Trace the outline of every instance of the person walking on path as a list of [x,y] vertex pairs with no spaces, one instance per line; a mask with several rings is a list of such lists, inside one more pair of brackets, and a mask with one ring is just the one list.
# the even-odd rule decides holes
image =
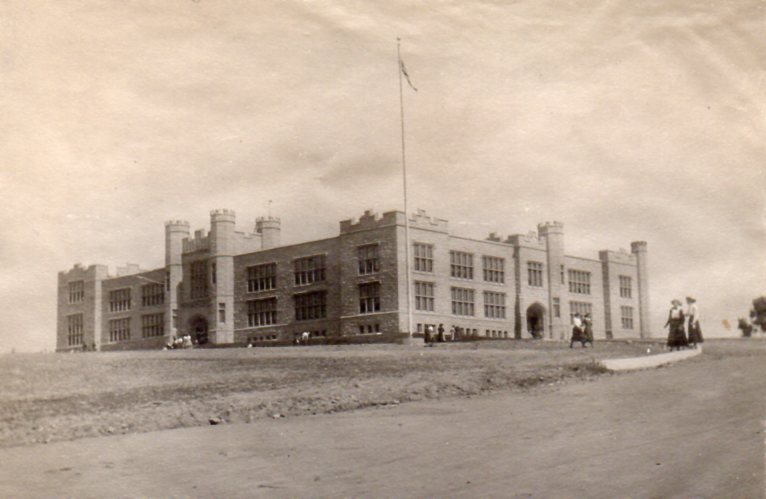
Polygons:
[[696,303],[696,299],[692,297],[686,297],[688,308],[687,312],[688,320],[688,341],[691,346],[695,348],[700,344],[704,342],[699,322],[700,315],[698,307]]
[[669,311],[668,319],[664,327],[669,327],[669,330],[667,344],[671,351],[675,350],[679,350],[683,347],[689,346],[684,329],[684,325],[685,319],[680,300],[673,299],[671,303],[672,305]]

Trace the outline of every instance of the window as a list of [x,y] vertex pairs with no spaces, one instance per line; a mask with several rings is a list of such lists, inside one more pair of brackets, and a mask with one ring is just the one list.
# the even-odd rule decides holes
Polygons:
[[466,279],[473,279],[473,255],[469,253],[454,251],[450,251],[450,255],[451,277]]
[[459,288],[453,287],[451,289],[452,305],[452,315],[474,316],[474,290],[465,288]]
[[380,323],[375,323],[373,324],[362,324],[358,325],[359,334],[373,334],[380,333]]
[[193,299],[203,298],[207,296],[208,292],[207,273],[207,265],[205,261],[198,261],[196,262],[192,262],[190,268],[190,280],[191,290],[190,297]]
[[634,325],[633,320],[633,308],[629,306],[621,306],[621,320],[623,329],[633,329]]
[[83,314],[76,314],[67,316],[67,346],[77,346],[83,344]]
[[377,312],[380,311],[380,282],[372,282],[370,283],[364,283],[359,285],[359,311],[361,314]]
[[173,309],[172,312],[172,326],[173,328],[177,328],[178,326],[178,309]]
[[553,297],[553,301],[554,317],[558,318],[561,317],[561,313],[560,300],[558,297]]
[[590,272],[574,270],[568,270],[569,284],[569,292],[579,294],[590,294],[591,290],[590,285]]
[[166,271],[165,279],[166,289],[168,292],[171,291],[171,284],[170,271]]
[[505,259],[497,257],[484,256],[482,257],[483,265],[483,277],[485,282],[504,283],[504,269]]
[[268,263],[270,264],[265,264],[253,266],[247,268],[247,292],[255,292],[274,289],[276,288],[276,277],[277,267],[276,263]]
[[120,319],[109,320],[109,338],[111,342],[125,341],[130,339],[130,318],[124,318]]
[[219,303],[218,306],[218,322],[221,323],[225,323],[226,321],[226,304],[224,303]]
[[415,309],[421,311],[434,311],[434,284],[430,282],[414,281]]
[[75,281],[68,284],[69,297],[68,300],[70,304],[79,303],[84,302],[84,281],[80,280],[81,281]]
[[141,319],[142,321],[142,338],[160,337],[164,335],[164,313],[158,313],[160,314],[143,315]]
[[109,308],[110,312],[113,312],[130,310],[131,306],[131,288],[124,288],[122,289],[114,290],[109,292]]
[[418,243],[414,243],[414,271],[433,273],[433,245]]
[[211,266],[211,281],[214,286],[217,282],[217,268],[216,263],[212,263]]
[[162,284],[149,284],[141,286],[142,296],[142,307],[160,305],[164,303],[164,292]]
[[325,280],[325,267],[326,263],[324,254],[297,259],[294,262],[295,285],[304,285]]
[[484,307],[485,317],[497,319],[506,319],[506,294],[494,292],[484,291]]
[[372,274],[379,271],[379,248],[378,244],[372,244],[363,246],[357,248],[358,266],[359,274],[362,275]]
[[564,265],[561,265],[560,268],[560,276],[561,284],[565,284],[565,269]]
[[592,313],[592,304],[587,302],[580,302],[572,301],[569,303],[570,307],[570,322],[574,318],[574,314],[578,312],[581,316]]
[[297,321],[326,318],[326,291],[318,291],[316,292],[299,294],[294,295],[295,315]]
[[543,265],[541,262],[529,261],[527,262],[528,272],[528,282],[529,286],[542,287],[543,285]]
[[625,298],[632,298],[632,281],[631,277],[627,276],[620,275],[619,278],[620,293],[620,297]]
[[247,314],[248,322],[248,327],[255,327],[267,325],[273,325],[277,323],[277,298],[267,298],[256,300],[248,301],[248,310]]

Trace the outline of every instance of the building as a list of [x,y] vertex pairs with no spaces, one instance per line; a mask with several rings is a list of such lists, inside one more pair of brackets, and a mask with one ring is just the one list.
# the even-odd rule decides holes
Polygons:
[[[57,350],[159,348],[175,336],[190,334],[197,342],[215,344],[277,344],[290,342],[304,330],[320,341],[374,335],[390,338],[408,330],[405,230],[405,213],[393,210],[379,216],[368,210],[357,220],[341,220],[338,236],[292,245],[280,245],[281,224],[279,218],[258,218],[253,233],[237,232],[233,210],[212,210],[209,231],[198,230],[191,235],[187,221],[170,221],[165,224],[165,267],[147,271],[130,264],[110,276],[105,265],[79,266],[58,274]],[[524,338],[534,333],[549,339],[567,339],[573,313],[592,313],[596,339],[647,337],[649,303],[646,242],[632,242],[630,251],[600,251],[597,260],[565,255],[563,224],[556,222],[539,224],[536,232],[502,238],[493,233],[484,241],[450,234],[447,220],[430,217],[420,210],[409,221],[412,321],[415,334],[429,325],[462,328],[465,334],[495,338]]]

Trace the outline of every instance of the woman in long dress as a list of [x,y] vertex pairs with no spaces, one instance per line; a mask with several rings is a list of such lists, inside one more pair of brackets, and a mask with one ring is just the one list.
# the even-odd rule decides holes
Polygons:
[[683,347],[688,346],[684,325],[685,319],[680,300],[675,299],[671,302],[672,304],[665,327],[669,327],[669,331],[667,345],[671,350],[679,350]]
[[696,348],[697,344],[700,344],[704,342],[699,322],[700,315],[699,314],[699,310],[696,304],[696,299],[692,297],[687,297],[686,299],[688,306],[688,338],[689,344]]
[[592,318],[590,312],[584,316],[584,332],[583,347],[586,343],[590,343],[591,347],[595,346],[593,345],[594,338],[592,322]]

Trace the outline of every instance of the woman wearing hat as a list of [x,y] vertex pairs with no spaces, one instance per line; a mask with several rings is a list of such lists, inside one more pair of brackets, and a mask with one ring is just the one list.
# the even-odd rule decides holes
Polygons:
[[699,322],[699,311],[696,303],[696,299],[692,297],[686,297],[688,308],[687,314],[688,316],[688,336],[689,344],[696,348],[696,345],[704,342]]
[[665,327],[669,327],[669,331],[667,345],[671,351],[675,349],[679,350],[683,347],[689,346],[684,329],[684,313],[682,309],[680,300],[673,299],[667,322],[666,321]]

